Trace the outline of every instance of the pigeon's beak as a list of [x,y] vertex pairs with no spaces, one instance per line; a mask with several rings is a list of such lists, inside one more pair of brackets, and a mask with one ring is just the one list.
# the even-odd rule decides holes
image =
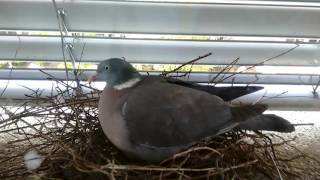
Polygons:
[[89,85],[90,84],[97,79],[97,73],[96,73],[91,76],[89,76],[88,81]]

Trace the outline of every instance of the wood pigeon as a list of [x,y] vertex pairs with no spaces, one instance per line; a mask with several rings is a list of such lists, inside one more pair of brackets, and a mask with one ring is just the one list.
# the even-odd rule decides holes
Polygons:
[[187,148],[205,138],[215,136],[230,131],[235,128],[253,130],[268,130],[282,132],[290,132],[294,131],[294,126],[284,119],[275,115],[261,114],[267,109],[267,105],[252,105],[235,107],[230,105],[214,93],[223,94],[226,99],[231,99],[224,94],[222,89],[210,91],[206,88],[180,81],[158,76],[143,76],[129,63],[122,59],[116,58],[112,58],[101,62],[98,66],[97,73],[92,79],[103,79],[107,84],[100,96],[99,105],[99,120],[105,134],[112,143],[129,157],[139,160],[154,162],[160,161],[174,154]]

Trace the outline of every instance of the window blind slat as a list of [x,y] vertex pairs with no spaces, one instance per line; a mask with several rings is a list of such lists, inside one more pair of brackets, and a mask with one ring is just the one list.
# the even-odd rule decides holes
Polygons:
[[[216,82],[231,75],[233,76],[219,83],[251,84],[284,84],[307,85],[315,85],[319,80],[319,75],[305,75],[283,74],[261,74],[245,73],[241,74],[227,73],[222,73],[216,78]],[[13,69],[12,71],[9,69],[0,69],[0,79],[19,80],[46,80],[49,76],[35,69]],[[180,79],[200,83],[207,83],[215,77],[218,73],[194,72],[186,76],[178,78]],[[43,71],[60,80],[66,79],[66,75],[64,70],[49,70],[47,69]],[[79,75],[80,79],[85,80],[87,76],[93,75],[94,71],[92,70],[85,70],[82,75]],[[68,72],[69,80],[74,80],[74,76],[72,71]],[[149,72],[149,75],[159,75],[161,72]],[[175,73],[171,75],[180,75],[183,73]],[[141,74],[147,75],[146,71]]]
[[[315,98],[311,91],[312,87],[311,86],[291,85],[262,85],[265,89],[249,95],[240,98],[233,101],[233,103],[240,103],[250,104],[255,103],[259,100],[268,105],[270,110],[297,110],[301,111],[305,110],[318,111],[320,107],[320,103],[319,99]],[[51,88],[57,86],[54,82],[50,81],[12,81],[6,86],[0,86],[0,92],[5,91],[0,99],[0,105],[11,105],[22,104],[26,98],[25,94],[29,95],[34,92],[31,90],[36,90],[40,91],[43,97],[51,96],[51,93],[56,94],[56,88]],[[97,82],[99,83],[92,84],[99,89],[103,89],[104,85],[105,84]],[[0,83],[7,83],[5,82],[0,80]],[[61,90],[65,87],[60,86]],[[88,89],[84,88],[83,90],[85,91]],[[278,95],[282,93],[281,97]],[[260,98],[264,96],[266,98]],[[41,84],[41,87],[38,85]],[[23,87],[27,86],[28,88]],[[276,97],[278,98],[271,98]]]
[[[237,64],[246,65],[256,64],[285,52],[297,46],[295,43],[254,42],[230,42],[208,41],[157,40],[119,39],[77,38],[75,41],[73,38],[66,38],[67,42],[73,43],[76,57],[79,60],[82,53],[82,62],[96,62],[113,57],[125,57],[129,62],[144,63],[184,63],[199,56],[212,52],[214,54],[197,62],[200,64],[228,64],[237,58],[240,58]],[[61,61],[63,60],[61,49],[61,41],[60,37],[45,37],[15,36],[0,36],[0,59],[5,60],[15,59],[28,60]],[[301,44],[296,49],[284,55],[264,63],[264,65],[291,65],[316,66],[320,65],[320,44]],[[66,59],[70,58],[66,52]]]
[[[320,21],[320,14],[319,7],[282,6],[222,4],[165,3],[145,2],[97,1],[58,1],[58,7],[65,8],[67,15],[67,23],[69,31],[110,32],[144,33],[169,34],[196,34],[219,35],[278,36],[305,37],[319,37]],[[0,0],[0,29],[29,30],[58,30],[58,25],[55,12],[51,0],[40,1],[30,0]]]

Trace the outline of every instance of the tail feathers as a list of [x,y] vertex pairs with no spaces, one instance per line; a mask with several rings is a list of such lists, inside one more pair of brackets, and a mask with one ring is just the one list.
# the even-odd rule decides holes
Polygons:
[[267,105],[259,104],[257,105],[250,105],[242,106],[232,107],[231,110],[233,121],[238,122],[240,122],[247,121],[247,120],[260,115],[266,110],[267,110]]
[[278,116],[271,114],[263,114],[247,120],[248,121],[242,122],[241,122],[239,126],[236,127],[236,129],[241,130],[260,130],[273,131],[287,133],[295,131],[295,128],[293,124],[292,124],[288,121]]

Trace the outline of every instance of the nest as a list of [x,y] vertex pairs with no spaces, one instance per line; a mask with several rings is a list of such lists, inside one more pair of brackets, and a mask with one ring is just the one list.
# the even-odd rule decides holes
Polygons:
[[[285,139],[275,134],[264,134],[259,132],[234,131],[217,137],[205,139],[189,148],[157,164],[134,161],[129,159],[110,143],[104,134],[99,123],[97,106],[99,91],[83,84],[71,85],[65,82],[54,79],[59,86],[51,96],[43,97],[40,90],[35,90],[21,106],[15,109],[4,106],[0,107],[7,117],[2,117],[0,123],[1,129],[0,135],[6,137],[7,141],[2,143],[0,150],[0,179],[47,179],[220,179],[278,179],[299,179],[305,177],[319,177],[320,162],[316,159],[305,154],[291,144],[295,139]],[[31,150],[39,153],[43,161],[39,168],[32,170],[25,168],[24,155]],[[29,124],[28,119],[35,119],[39,123]]]

